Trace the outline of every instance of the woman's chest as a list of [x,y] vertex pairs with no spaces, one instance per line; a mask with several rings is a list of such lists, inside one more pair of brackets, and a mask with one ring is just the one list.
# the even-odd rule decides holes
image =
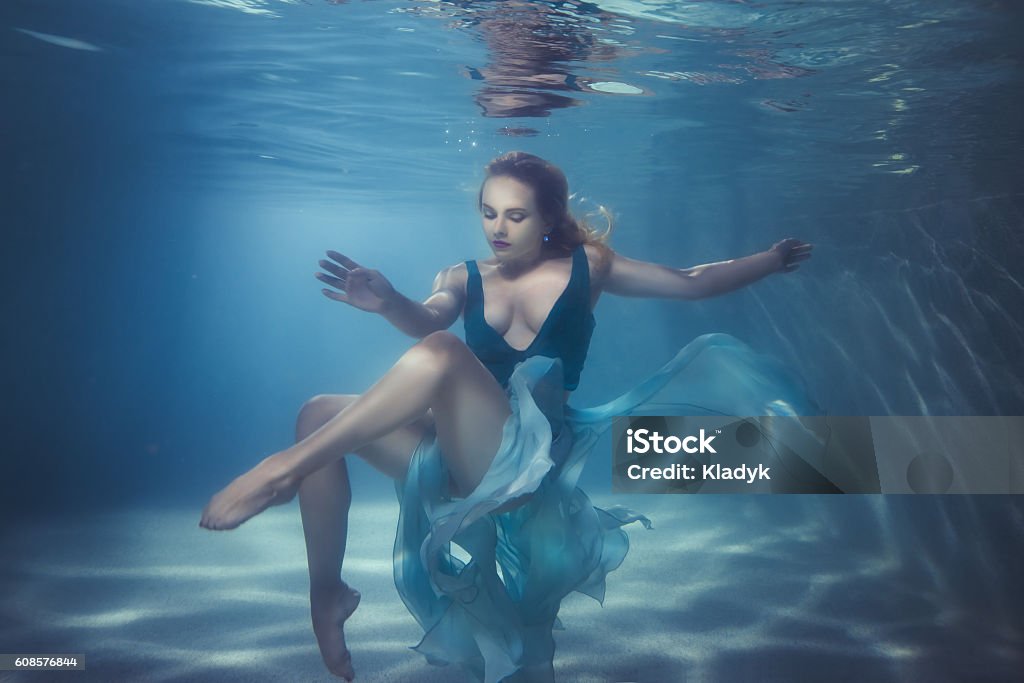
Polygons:
[[515,281],[508,281],[495,274],[482,277],[483,307],[485,321],[513,347],[524,348],[530,344],[552,314],[557,314],[556,307],[569,293],[571,274],[567,268],[550,268],[541,273],[532,273],[528,276],[523,276]]

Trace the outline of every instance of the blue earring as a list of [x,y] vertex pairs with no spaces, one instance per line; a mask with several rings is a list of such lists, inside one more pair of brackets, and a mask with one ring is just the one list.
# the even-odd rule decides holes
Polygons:
[[549,233],[545,233],[543,237],[543,241],[545,242],[549,242],[550,238],[550,234]]

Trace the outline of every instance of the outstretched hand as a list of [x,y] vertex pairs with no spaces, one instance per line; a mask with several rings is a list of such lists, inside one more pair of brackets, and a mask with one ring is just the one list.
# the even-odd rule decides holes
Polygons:
[[379,271],[365,268],[337,251],[329,250],[326,255],[332,260],[319,260],[319,266],[328,273],[319,272],[315,274],[316,278],[333,289],[322,288],[322,293],[328,298],[346,303],[362,310],[379,313],[392,299],[396,294],[394,287]]
[[813,245],[794,238],[787,238],[776,243],[770,248],[769,252],[776,256],[778,260],[778,266],[775,272],[791,272],[799,269],[799,262],[810,258]]

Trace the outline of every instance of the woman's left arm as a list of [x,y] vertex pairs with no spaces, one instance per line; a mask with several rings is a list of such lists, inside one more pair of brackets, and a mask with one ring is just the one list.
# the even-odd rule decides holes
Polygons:
[[736,290],[776,272],[791,272],[799,268],[799,262],[811,257],[812,245],[793,238],[788,238],[774,244],[769,250],[741,258],[680,269],[632,259],[613,253],[604,282],[603,291],[620,296],[694,299],[712,297]]

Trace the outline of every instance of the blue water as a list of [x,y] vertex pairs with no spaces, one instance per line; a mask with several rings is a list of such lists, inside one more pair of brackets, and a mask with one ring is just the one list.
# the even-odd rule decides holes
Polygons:
[[[0,6],[0,188],[4,408],[1,651],[90,652],[88,680],[315,680],[324,675],[306,620],[304,560],[296,505],[278,508],[231,535],[200,535],[193,527],[209,495],[260,458],[289,444],[298,407],[316,393],[359,393],[412,343],[383,321],[323,298],[312,275],[324,250],[337,249],[384,273],[410,298],[424,298],[441,266],[488,254],[474,206],[484,163],[501,152],[521,148],[550,159],[567,171],[580,214],[606,204],[618,219],[612,246],[630,256],[681,267],[753,253],[790,234],[815,243],[815,257],[798,271],[720,298],[691,303],[603,298],[587,367],[573,402],[584,407],[620,394],[699,334],[726,331],[793,368],[823,411],[835,415],[1018,415],[1024,413],[1022,117],[1024,8],[1008,0],[756,2],[372,2],[8,0]],[[580,616],[559,642],[558,673],[566,680],[1011,680],[1024,663],[1019,576],[1024,568],[1024,504],[1012,497],[833,498],[637,498],[663,536],[634,532],[634,551],[614,577],[605,609],[573,603]],[[419,638],[388,582],[391,484],[356,462],[354,515],[370,526],[354,532],[348,562],[379,617],[350,640],[364,680],[425,680],[437,674],[406,648]],[[253,619],[261,615],[292,648],[251,664]],[[607,451],[596,451],[582,482],[610,503]],[[150,590],[187,606],[168,612]]]

